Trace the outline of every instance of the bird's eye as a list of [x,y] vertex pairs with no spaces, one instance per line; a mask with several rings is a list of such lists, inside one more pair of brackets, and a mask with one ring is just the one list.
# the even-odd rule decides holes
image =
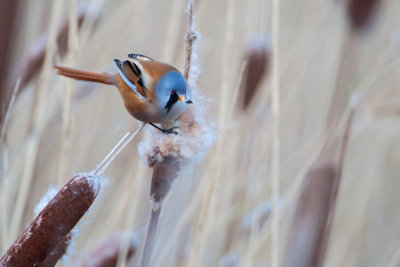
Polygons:
[[170,95],[176,95],[177,93],[175,91],[171,91]]

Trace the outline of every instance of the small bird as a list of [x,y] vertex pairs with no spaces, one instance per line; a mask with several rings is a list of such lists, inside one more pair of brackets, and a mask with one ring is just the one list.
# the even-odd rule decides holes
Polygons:
[[117,72],[95,72],[59,66],[54,66],[57,70],[57,74],[75,79],[113,85],[117,87],[124,101],[124,104],[128,112],[136,119],[150,124],[161,131],[166,134],[177,133],[175,129],[179,127],[173,127],[169,129],[164,129],[154,124],[169,125],[183,113],[187,107],[187,105],[192,103],[191,96],[191,91],[187,82],[183,75],[174,67],[168,64],[156,61],[146,56],[138,54],[129,54],[127,60],[123,61],[114,58],[114,63],[117,68]]

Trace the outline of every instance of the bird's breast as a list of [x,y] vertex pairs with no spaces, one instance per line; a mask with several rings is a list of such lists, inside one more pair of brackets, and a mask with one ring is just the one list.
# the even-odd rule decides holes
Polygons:
[[127,85],[123,81],[117,85],[119,90],[122,97],[126,108],[130,115],[139,120],[145,122],[151,122],[158,123],[164,121],[158,109],[156,100],[144,99],[142,98]]

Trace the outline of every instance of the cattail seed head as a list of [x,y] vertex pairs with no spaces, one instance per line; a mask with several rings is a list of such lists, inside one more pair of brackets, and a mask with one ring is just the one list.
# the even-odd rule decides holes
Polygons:
[[153,201],[160,203],[166,196],[170,190],[172,182],[178,177],[179,168],[180,168],[178,159],[172,157],[168,157],[160,161],[156,161],[153,166],[153,170],[151,186],[150,196]]
[[319,161],[314,163],[306,174],[303,182],[302,191],[299,197],[296,208],[288,240],[285,261],[283,266],[288,267],[294,266],[298,267],[315,266],[318,264],[325,230],[331,209],[334,207],[331,199],[337,185],[337,166],[327,161]]
[[242,107],[244,110],[247,109],[255,94],[256,94],[260,84],[263,78],[267,74],[269,70],[270,58],[270,47],[267,41],[261,38],[253,40],[248,47],[246,53],[247,67],[245,71],[245,80],[244,85],[242,89]]
[[347,13],[351,28],[357,31],[366,28],[368,26],[376,12],[376,10],[379,4],[380,0],[348,0]]
[[[52,256],[51,253],[61,244],[67,244],[68,240],[67,236],[90,207],[97,195],[100,186],[97,178],[89,175],[77,175],[70,180],[55,196],[39,214],[29,226],[14,243],[0,260],[0,266],[34,266],[43,264]],[[58,253],[57,255],[63,256]]]

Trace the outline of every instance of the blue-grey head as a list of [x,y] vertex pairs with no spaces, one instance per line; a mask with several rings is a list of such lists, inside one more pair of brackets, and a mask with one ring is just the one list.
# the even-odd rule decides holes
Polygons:
[[165,74],[158,82],[155,86],[155,92],[159,107],[159,111],[166,117],[171,120],[175,119],[186,110],[187,105],[192,103],[191,96],[192,98],[191,91],[186,80],[182,74],[176,71],[172,71]]

